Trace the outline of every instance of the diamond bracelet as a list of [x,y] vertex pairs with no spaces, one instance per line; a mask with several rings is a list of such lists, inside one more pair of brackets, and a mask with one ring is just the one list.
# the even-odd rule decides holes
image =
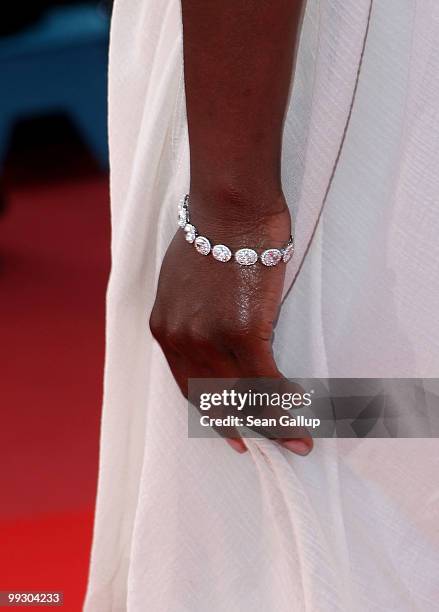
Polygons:
[[266,266],[271,267],[276,265],[282,261],[286,263],[290,260],[294,252],[294,241],[291,235],[286,245],[282,248],[270,248],[265,250],[259,255],[254,249],[248,248],[242,248],[233,253],[230,248],[222,244],[217,244],[212,247],[211,243],[207,237],[200,235],[196,227],[190,222],[189,209],[189,195],[187,194],[180,199],[178,206],[178,226],[184,231],[186,241],[194,245],[198,253],[206,256],[210,254],[218,261],[223,262],[227,262],[233,257],[236,262],[241,265],[246,266],[255,264],[258,260]]

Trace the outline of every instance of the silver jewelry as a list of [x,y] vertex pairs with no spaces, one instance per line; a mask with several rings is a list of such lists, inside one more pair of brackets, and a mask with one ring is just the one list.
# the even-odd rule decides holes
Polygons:
[[227,246],[223,244],[212,245],[210,241],[207,237],[200,235],[196,227],[191,223],[189,213],[189,195],[187,194],[180,199],[178,206],[178,226],[184,231],[186,241],[194,245],[198,253],[205,256],[212,254],[213,258],[220,262],[228,262],[233,258],[239,265],[248,266],[253,265],[259,261],[264,265],[268,267],[276,266],[280,262],[287,263],[293,255],[294,251],[294,241],[291,235],[285,246],[281,248],[271,248],[264,250],[259,256],[256,250],[245,247],[234,252]]

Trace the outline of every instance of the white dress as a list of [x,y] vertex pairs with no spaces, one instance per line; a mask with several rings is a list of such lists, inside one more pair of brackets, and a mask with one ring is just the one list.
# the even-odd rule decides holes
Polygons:
[[[249,440],[250,452],[240,457],[219,439],[187,439],[187,409],[159,348],[149,333],[148,322],[162,257],[176,228],[175,204],[189,186],[189,164],[182,61],[180,0],[115,0],[110,53],[110,129],[113,268],[108,288],[106,365],[97,507],[85,612],[362,612],[367,611],[428,612],[439,609],[439,441],[432,439],[317,440],[312,454],[302,459],[267,441]],[[433,0],[308,0],[284,134],[283,177],[285,194],[295,220],[296,256],[288,265],[286,296],[276,331],[275,352],[280,369],[288,376],[376,377],[438,377],[439,365],[439,2]]]

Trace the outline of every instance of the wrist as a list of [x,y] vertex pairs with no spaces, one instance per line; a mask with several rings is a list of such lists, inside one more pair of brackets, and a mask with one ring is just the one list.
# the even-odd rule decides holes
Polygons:
[[261,177],[247,180],[220,180],[210,177],[201,180],[191,177],[190,194],[192,213],[202,219],[210,220],[221,225],[241,224],[245,226],[252,225],[269,217],[288,212],[288,207],[279,181]]
[[202,234],[211,237],[218,242],[224,239],[231,241],[231,246],[237,246],[246,243],[260,247],[271,246],[280,246],[288,240],[291,234],[292,223],[289,211],[282,190],[278,187],[274,188],[256,189],[252,186],[247,188],[232,188],[224,184],[214,189],[197,189],[190,192],[190,212],[191,220]]

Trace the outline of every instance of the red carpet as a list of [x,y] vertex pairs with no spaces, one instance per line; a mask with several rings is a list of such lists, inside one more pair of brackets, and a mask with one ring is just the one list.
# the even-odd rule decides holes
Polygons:
[[[0,219],[0,317],[1,333],[0,356],[1,379],[0,522],[0,590],[60,590],[64,592],[64,611],[79,612],[85,590],[96,484],[104,349],[104,310],[105,290],[109,268],[109,241],[108,180],[87,161],[76,162],[77,149],[65,160],[46,147],[44,164],[34,153],[30,157],[32,173],[24,171],[29,159],[15,159],[6,182],[7,211]],[[40,610],[49,608],[32,607],[14,609]]]
[[[2,558],[0,562],[1,574],[1,590],[60,591],[64,593],[64,605],[59,609],[71,612],[80,612],[86,583],[90,539],[92,532],[92,513],[73,513],[61,512],[57,514],[45,514],[29,519],[0,521],[0,536],[2,544]],[[55,610],[59,607],[26,606],[12,608],[27,610]]]

